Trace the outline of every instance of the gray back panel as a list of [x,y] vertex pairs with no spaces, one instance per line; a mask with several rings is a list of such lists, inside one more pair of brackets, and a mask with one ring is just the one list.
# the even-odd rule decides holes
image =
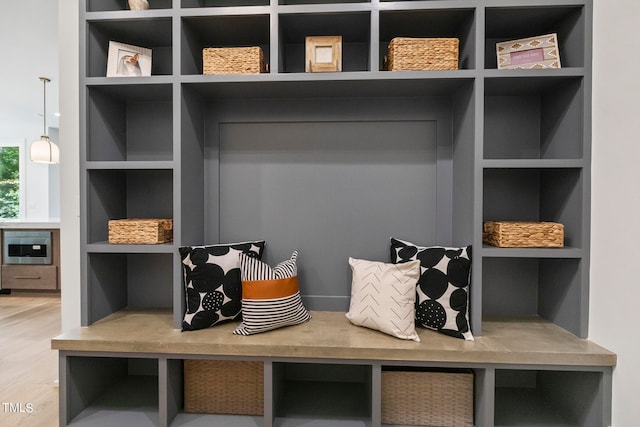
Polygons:
[[[389,237],[396,236],[426,242],[435,241],[437,196],[436,177],[437,148],[436,125],[435,121],[402,121],[238,123],[228,123],[220,125],[220,241],[234,241],[263,238],[267,240],[266,261],[272,264],[289,257],[293,249],[300,249],[299,272],[302,293],[309,297],[347,297],[350,293],[350,276],[348,256],[388,262]],[[339,306],[322,308],[345,309]]]

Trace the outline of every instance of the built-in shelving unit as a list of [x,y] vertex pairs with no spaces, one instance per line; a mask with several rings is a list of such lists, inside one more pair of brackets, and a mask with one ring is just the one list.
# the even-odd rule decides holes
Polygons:
[[[346,311],[350,293],[349,256],[386,261],[391,235],[423,245],[474,246],[470,308],[473,333],[481,341],[488,321],[505,315],[517,323],[540,317],[578,341],[588,336],[592,0],[369,0],[151,0],[150,10],[129,11],[125,0],[81,0],[80,44],[82,324],[87,326],[124,310],[160,309],[171,313],[171,327],[180,327],[185,303],[178,246],[258,239],[267,240],[266,262],[285,260],[294,248],[300,249],[301,294],[311,310]],[[481,427],[526,425],[604,426],[609,404],[595,405],[597,414],[581,412],[580,405],[548,391],[546,384],[567,386],[568,394],[588,398],[607,396],[611,367],[576,367],[485,363],[470,364],[476,377],[476,425]],[[294,358],[274,361],[265,358],[266,377],[278,390],[265,393],[272,412],[264,417],[265,426],[297,426],[300,409],[324,392],[327,404],[305,418],[321,418],[320,425],[379,425],[379,362],[355,359],[339,366],[322,358],[312,361]],[[81,395],[95,392],[79,376],[122,371],[123,383],[155,383],[144,392],[151,400],[135,410],[108,408],[107,424],[118,425],[120,417],[145,418],[144,425],[256,425],[256,417],[200,416],[181,413],[179,398],[167,398],[181,388],[182,355],[173,359],[147,353],[141,367],[130,353],[64,354],[68,383],[81,382]],[[460,41],[459,70],[402,72],[383,71],[388,41],[395,37],[457,37]],[[482,245],[482,223],[486,220],[556,221],[565,225],[564,249],[506,249]],[[557,32],[562,68],[541,70],[497,70],[496,42]],[[203,47],[261,46],[270,71],[259,75],[202,75]],[[137,217],[174,218],[174,243],[160,245],[108,245],[108,220]],[[153,49],[151,77],[106,77],[109,40]],[[343,73],[304,73],[305,37],[309,35],[343,36]],[[320,386],[304,377],[319,368],[328,375]],[[359,378],[350,383],[339,378],[345,366]],[[286,404],[268,400],[285,396]],[[336,413],[343,403],[348,415]],[[91,368],[95,359],[105,368]],[[542,403],[551,395],[555,405]]]

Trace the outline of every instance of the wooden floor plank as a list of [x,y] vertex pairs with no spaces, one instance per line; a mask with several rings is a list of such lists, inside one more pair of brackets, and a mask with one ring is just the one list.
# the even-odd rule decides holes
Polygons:
[[14,293],[10,295],[0,295],[0,425],[4,427],[49,427],[57,424],[58,414],[58,362],[57,351],[51,350],[50,339],[61,332],[61,307],[59,294],[48,294]]

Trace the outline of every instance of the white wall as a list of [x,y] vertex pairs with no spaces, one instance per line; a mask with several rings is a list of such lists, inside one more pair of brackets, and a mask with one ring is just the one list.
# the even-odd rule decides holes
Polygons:
[[3,2],[0,17],[0,39],[3,45],[3,58],[8,58],[0,69],[0,142],[22,146],[25,195],[21,211],[24,220],[37,221],[57,220],[59,216],[57,193],[50,193],[49,180],[51,175],[57,181],[57,167],[33,163],[28,160],[30,143],[40,138],[43,132],[43,84],[38,78],[42,76],[50,78],[51,82],[47,84],[47,126],[55,128],[53,132],[47,132],[56,143],[60,142],[53,135],[57,129],[58,121],[54,114],[58,110],[58,20],[54,18],[58,15],[58,2],[51,0],[22,0],[24,1]]
[[640,24],[640,2],[636,0],[594,0],[594,69],[592,179],[592,245],[590,315],[590,339],[617,353],[618,364],[614,371],[613,390],[613,426],[618,427],[640,426],[640,406],[638,402],[638,387],[640,381],[640,350],[634,316],[640,312],[640,277],[635,269],[640,258],[640,233],[638,226],[640,218],[640,79],[638,75],[640,68],[640,37],[638,31]]
[[60,194],[61,242],[62,323],[62,330],[79,327],[81,323],[80,262],[79,177],[79,53],[79,1],[60,0],[59,8],[60,76],[60,92],[65,95],[60,97],[61,118],[60,123],[60,138],[65,141],[64,149],[60,149],[60,176],[61,190]]
[[[630,427],[640,424],[640,407],[637,403],[637,386],[640,382],[640,348],[636,334],[635,316],[640,310],[640,288],[634,267],[640,258],[640,235],[637,224],[640,219],[640,117],[640,59],[636,56],[640,49],[640,38],[637,33],[640,22],[640,2],[636,0],[594,0],[594,50],[592,243],[590,317],[590,338],[618,354],[618,365],[614,372],[613,427]],[[80,325],[79,245],[78,158],[78,102],[77,26],[78,2],[62,1],[60,5],[60,45],[68,47],[61,49],[61,90],[66,96],[60,99],[62,112],[61,137],[69,145],[62,153],[62,180],[63,328],[68,329]]]

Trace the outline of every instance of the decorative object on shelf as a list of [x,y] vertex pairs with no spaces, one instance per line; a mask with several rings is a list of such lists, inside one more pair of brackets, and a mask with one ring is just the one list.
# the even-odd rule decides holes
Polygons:
[[350,306],[346,316],[352,324],[376,330],[398,338],[420,342],[420,339],[415,329],[415,312],[416,286],[420,273],[420,262],[416,260],[401,264],[392,264],[349,258],[349,262],[352,272],[352,281]]
[[404,368],[392,369],[386,368],[382,371],[381,384],[381,399],[382,423],[393,425],[430,426],[473,427],[474,389],[474,377],[472,371],[462,370],[447,372],[420,370],[408,370]]
[[311,317],[302,302],[299,290],[297,271],[297,261],[298,251],[294,251],[290,259],[282,262],[272,268],[265,263],[253,257],[242,254],[240,256],[240,265],[242,284],[242,322],[233,333],[239,335],[252,335],[287,326],[296,325],[308,321]]
[[203,75],[218,74],[257,74],[267,72],[267,67],[265,64],[263,50],[259,47],[233,47],[203,48]]
[[159,244],[168,243],[173,240],[173,219],[120,219],[118,220],[110,220],[108,223],[108,240],[110,244]]
[[342,71],[342,36],[307,36],[305,40],[306,45],[305,66],[305,72],[337,72]]
[[256,259],[261,259],[265,245],[265,240],[202,246],[179,247],[179,251],[182,262],[186,301],[186,310],[182,324],[182,331],[188,331],[208,328],[225,321],[234,320],[240,317],[242,306],[242,287],[240,271],[240,254],[245,254]]
[[556,33],[497,43],[496,50],[498,61],[497,63],[498,69],[530,69],[561,68],[560,57]]
[[260,361],[209,360],[184,360],[184,413],[230,414],[235,415],[247,415],[264,416],[264,363]]
[[416,287],[417,296],[416,307],[416,321],[418,325],[441,332],[447,335],[473,341],[469,318],[469,294],[471,263],[471,246],[458,248],[437,246],[429,247],[418,246],[409,242],[391,238],[390,255],[392,263],[402,263],[420,259],[421,267],[421,274]]
[[151,76],[152,56],[152,50],[150,49],[113,41],[109,41],[107,69],[107,77],[126,77],[147,76]]
[[148,0],[128,0],[128,2],[130,10],[145,10],[149,8],[149,4]]
[[386,70],[391,71],[413,71],[436,70],[457,70],[459,65],[459,39],[455,38],[418,38],[396,37],[389,42],[388,53],[384,60],[384,65]]
[[564,246],[564,228],[563,224],[551,222],[498,221],[485,221],[483,224],[483,242],[489,245],[508,248],[560,248]]
[[40,139],[32,143],[30,147],[30,158],[32,162],[50,164],[55,164],[59,163],[59,147],[51,140],[47,134],[46,115],[46,84],[52,80],[46,77],[41,77],[39,78],[43,83],[43,133]]

